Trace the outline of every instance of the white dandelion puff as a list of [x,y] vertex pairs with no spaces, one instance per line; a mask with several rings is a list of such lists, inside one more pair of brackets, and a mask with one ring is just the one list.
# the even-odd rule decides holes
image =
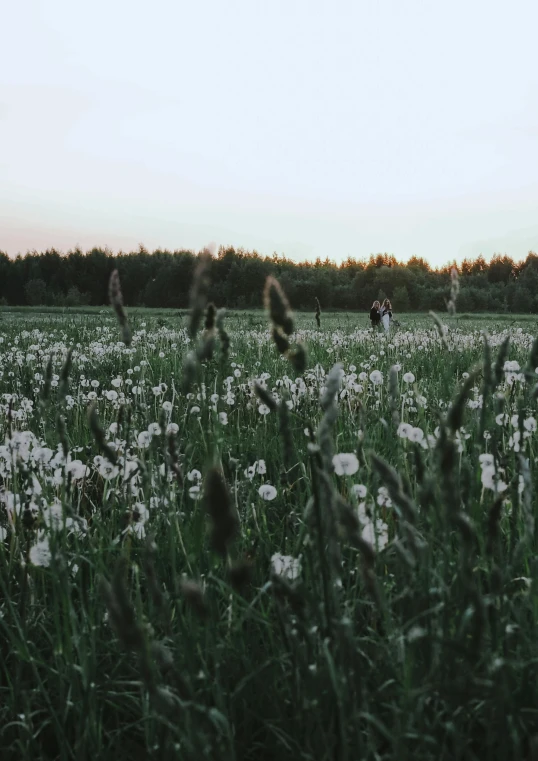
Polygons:
[[355,474],[359,468],[359,462],[357,456],[353,453],[342,453],[334,455],[334,456],[332,461],[336,475],[343,476],[343,475],[350,476]]

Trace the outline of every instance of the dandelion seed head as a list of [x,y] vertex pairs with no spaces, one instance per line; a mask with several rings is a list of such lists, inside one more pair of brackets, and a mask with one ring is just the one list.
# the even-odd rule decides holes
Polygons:
[[269,484],[264,484],[258,488],[258,492],[261,498],[265,501],[271,501],[275,499],[277,495],[277,490],[273,485]]
[[353,453],[341,453],[333,456],[332,460],[335,473],[339,476],[350,476],[355,474],[359,468],[359,462],[357,456]]

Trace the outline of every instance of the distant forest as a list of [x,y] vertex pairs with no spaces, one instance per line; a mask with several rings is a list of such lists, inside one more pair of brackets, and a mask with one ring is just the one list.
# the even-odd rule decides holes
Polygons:
[[[449,297],[451,265],[433,270],[424,259],[413,257],[404,265],[388,254],[372,255],[368,261],[348,259],[338,265],[328,260],[296,263],[280,256],[266,257],[240,249],[221,247],[212,264],[211,300],[218,306],[233,308],[256,308],[262,305],[262,292],[266,275],[277,276],[294,309],[314,310],[316,297],[324,309],[367,310],[375,298],[390,297],[395,311],[444,310]],[[34,252],[12,259],[0,251],[0,305],[41,305],[62,306],[103,305],[108,303],[107,285],[110,273],[115,267],[119,270],[125,305],[130,306],[188,308],[188,296],[196,255],[189,251],[148,251],[142,247],[136,252],[114,254],[108,250],[94,249],[85,253],[77,249],[64,255],[52,249],[42,253]],[[457,304],[457,312],[493,311],[497,312],[538,313],[538,255],[531,252],[524,262],[516,263],[507,255],[495,255],[488,264],[482,256],[458,265],[460,289]]]

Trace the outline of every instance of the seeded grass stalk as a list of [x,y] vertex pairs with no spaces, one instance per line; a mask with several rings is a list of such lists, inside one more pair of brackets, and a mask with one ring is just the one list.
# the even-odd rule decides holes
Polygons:
[[487,334],[484,334],[484,347],[483,370],[483,377],[482,394],[483,402],[481,410],[479,428],[479,438],[483,439],[484,433],[486,429],[487,419],[487,413],[488,407],[484,402],[489,396],[494,387],[494,383],[491,350]]
[[440,339],[442,343],[444,348],[447,349],[448,347],[445,332],[446,334],[445,327],[436,313],[431,310],[429,313],[434,322]]
[[224,320],[226,312],[223,308],[217,311],[215,320],[220,342],[223,362],[225,362],[228,356],[230,345],[230,338],[224,326]]
[[122,332],[122,339],[126,346],[131,345],[132,335],[130,326],[124,309],[123,298],[118,270],[114,270],[111,274],[109,281],[109,301],[117,316]]
[[400,394],[398,382],[398,372],[396,367],[393,365],[390,369],[389,378],[389,396],[392,421],[395,428],[398,428],[400,421],[400,414],[399,410]]
[[191,310],[190,315],[189,328],[188,328],[191,339],[195,337],[203,318],[207,303],[208,295],[210,284],[210,277],[211,255],[208,249],[205,249],[199,256],[193,278],[190,294],[190,306]]
[[318,328],[321,328],[321,310],[320,303],[317,297],[315,299],[315,315],[316,323]]
[[449,315],[454,316],[456,311],[457,300],[460,288],[459,283],[459,277],[457,269],[455,265],[451,269],[451,280],[450,297],[447,303],[447,310]]
[[264,305],[269,315],[272,326],[271,334],[276,347],[280,354],[288,358],[293,367],[298,374],[303,374],[307,366],[307,358],[306,349],[300,341],[292,348],[289,342],[289,338],[294,331],[293,317],[289,303],[278,281],[270,275],[266,281],[264,292]]

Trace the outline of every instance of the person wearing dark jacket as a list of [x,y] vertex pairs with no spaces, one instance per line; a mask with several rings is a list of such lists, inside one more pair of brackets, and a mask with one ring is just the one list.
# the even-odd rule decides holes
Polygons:
[[381,315],[380,311],[381,307],[380,302],[376,300],[373,304],[370,311],[370,319],[373,329],[378,328],[381,323]]

